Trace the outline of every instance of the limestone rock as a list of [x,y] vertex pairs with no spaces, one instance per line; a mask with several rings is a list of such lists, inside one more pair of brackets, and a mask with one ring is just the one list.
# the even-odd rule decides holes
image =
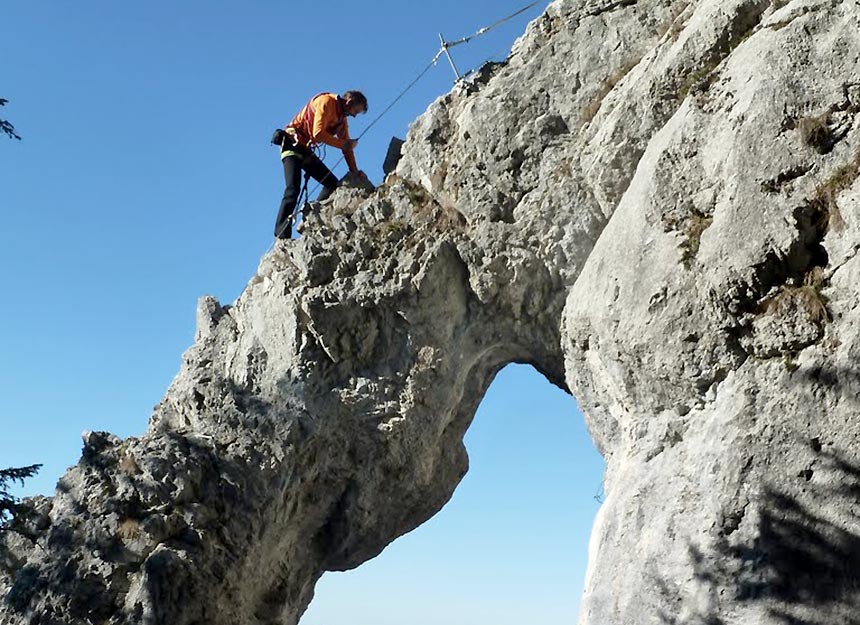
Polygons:
[[265,257],[238,301],[227,307],[209,297],[200,301],[196,339],[143,438],[122,440],[103,433],[86,433],[83,457],[41,506],[36,545],[6,538],[17,568],[0,579],[2,625],[171,625],[296,624],[322,572],[356,567],[442,508],[469,466],[462,438],[494,373],[509,362],[528,362],[578,399],[607,464],[606,501],[596,520],[580,623],[587,625],[857,624],[860,564],[858,411],[860,339],[860,4],[834,0],[588,0],[555,2],[530,26],[505,64],[490,64],[435,103],[412,125],[397,169],[378,190],[343,188],[309,216],[302,241],[281,244]]

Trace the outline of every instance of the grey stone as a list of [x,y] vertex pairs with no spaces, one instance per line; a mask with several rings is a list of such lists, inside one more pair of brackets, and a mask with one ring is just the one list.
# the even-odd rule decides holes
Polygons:
[[573,393],[606,460],[605,502],[595,522],[580,622],[586,625],[779,624],[847,625],[857,622],[860,582],[858,403],[860,395],[860,198],[856,85],[860,83],[860,7],[856,2],[739,0],[554,2],[515,45],[511,57],[439,99],[411,127],[397,169],[378,190],[343,188],[312,212],[303,239],[272,250],[233,306],[201,299],[196,339],[143,437],[123,440],[89,433],[83,456],[41,508],[35,543],[4,537],[16,570],[0,577],[0,623],[10,624],[296,624],[322,572],[356,567],[442,508],[469,467],[462,438],[494,374],[508,362],[530,362],[552,382]]

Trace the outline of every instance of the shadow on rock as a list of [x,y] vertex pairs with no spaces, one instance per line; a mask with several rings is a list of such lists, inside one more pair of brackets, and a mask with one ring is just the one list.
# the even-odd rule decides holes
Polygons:
[[[751,507],[757,516],[753,531],[734,529],[719,537],[712,549],[706,550],[691,544],[688,551],[700,602],[711,605],[710,609],[694,613],[687,607],[684,617],[660,612],[660,622],[670,625],[726,625],[745,622],[729,616],[729,609],[739,614],[756,613],[769,618],[764,621],[789,625],[860,625],[860,517],[857,510],[860,491],[860,463],[843,453],[825,448],[815,439],[811,444],[818,457],[813,467],[798,477],[807,483],[793,494],[768,485]],[[685,605],[678,590],[658,581],[666,604]]]

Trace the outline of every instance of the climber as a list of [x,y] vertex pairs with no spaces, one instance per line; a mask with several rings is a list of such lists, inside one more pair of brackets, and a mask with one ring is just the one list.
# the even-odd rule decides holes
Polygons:
[[321,143],[341,149],[351,174],[366,180],[366,175],[357,168],[354,151],[358,141],[350,138],[347,118],[367,112],[367,98],[360,91],[348,91],[341,96],[331,93],[323,93],[313,97],[282,132],[276,133],[280,140],[281,154],[286,185],[275,226],[274,236],[279,239],[289,239],[291,235],[291,226],[294,212],[301,188],[301,170],[324,186],[317,201],[325,200],[337,188],[338,180],[313,151]]

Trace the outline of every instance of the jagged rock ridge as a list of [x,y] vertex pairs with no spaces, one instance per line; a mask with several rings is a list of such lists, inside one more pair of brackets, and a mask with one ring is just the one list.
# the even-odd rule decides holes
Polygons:
[[3,578],[3,624],[296,624],[322,571],[354,568],[443,507],[468,467],[462,438],[493,375],[508,362],[529,362],[578,399],[607,462],[606,502],[596,519],[581,624],[857,624],[860,540],[856,511],[860,472],[857,446],[860,186],[860,4],[847,1],[621,1],[554,2],[519,41],[506,65],[492,65],[435,103],[412,127],[397,172],[373,195],[344,189],[312,216],[302,242],[269,253],[234,306],[201,299],[196,340],[143,438],[121,441],[104,433],[88,434],[81,462],[62,479],[55,497],[39,502],[38,546],[12,541],[17,575]]

